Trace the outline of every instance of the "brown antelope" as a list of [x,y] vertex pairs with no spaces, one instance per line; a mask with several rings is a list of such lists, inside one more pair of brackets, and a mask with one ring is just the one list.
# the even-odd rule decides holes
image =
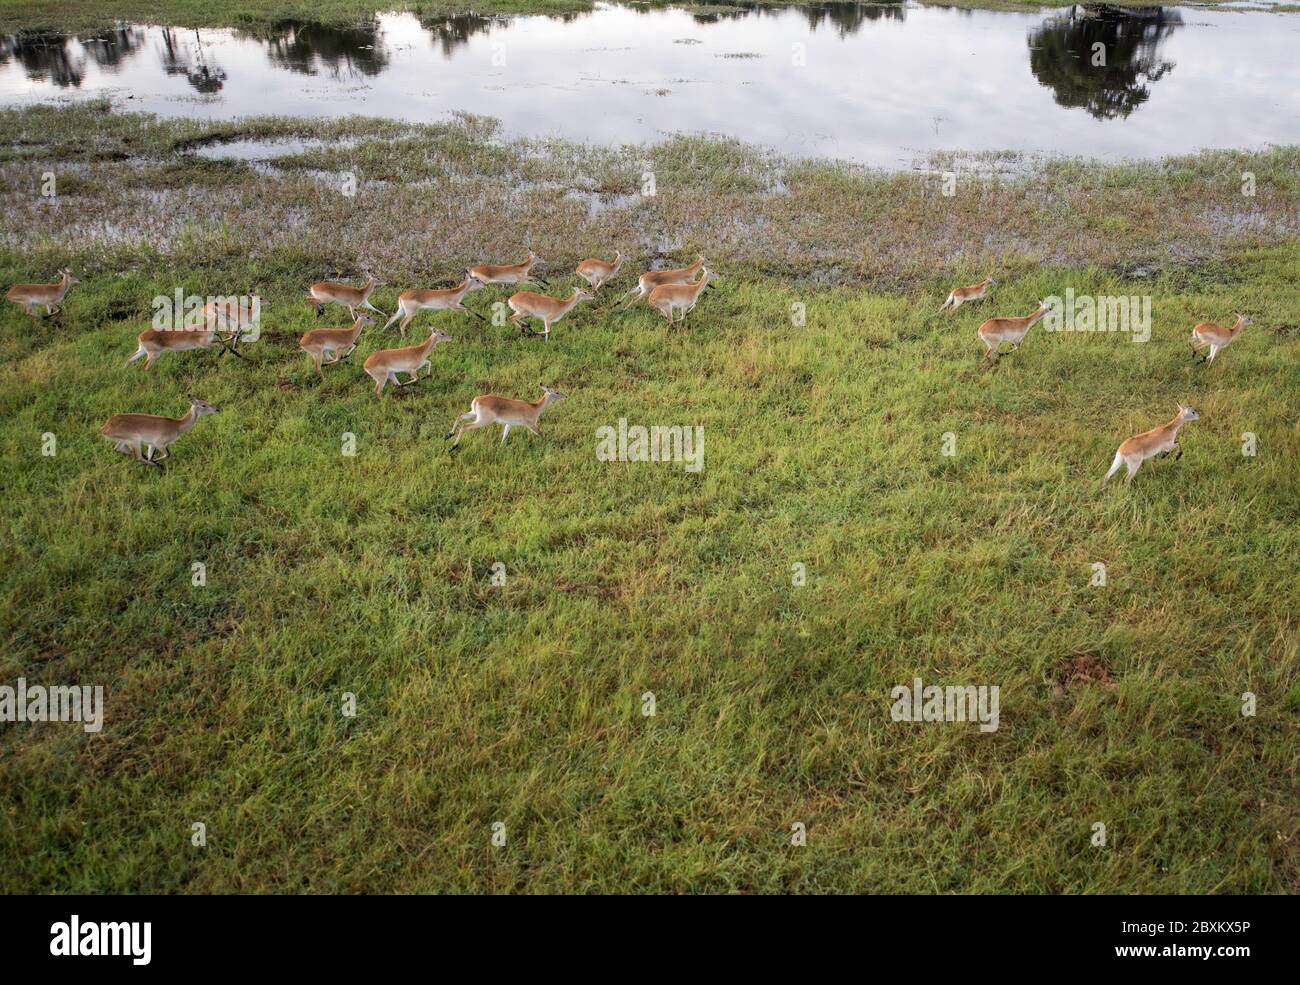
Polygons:
[[336,303],[348,308],[351,316],[355,320],[358,308],[364,308],[383,316],[383,312],[373,306],[368,300],[375,287],[383,283],[372,276],[368,276],[366,284],[359,289],[340,283],[325,281],[315,283],[310,287],[306,300],[315,309],[317,317],[321,316],[323,304]]
[[1042,301],[1035,313],[1024,317],[1000,317],[987,320],[978,328],[978,336],[986,346],[985,361],[996,358],[999,345],[1004,341],[1012,344],[1012,351],[1018,348],[1031,327],[1052,309],[1046,301]]
[[605,283],[617,276],[626,258],[617,250],[612,262],[607,262],[597,258],[589,258],[579,263],[575,269],[576,273],[587,281],[593,290],[598,292]]
[[438,290],[428,290],[414,289],[403,292],[398,298],[398,309],[383,327],[384,331],[400,318],[399,330],[403,338],[407,327],[420,310],[444,311],[458,311],[469,314],[483,321],[488,321],[482,315],[464,306],[463,299],[468,292],[485,287],[485,282],[466,271],[465,279],[455,287]]
[[146,357],[145,370],[149,369],[154,361],[162,354],[169,351],[174,352],[202,350],[220,347],[224,351],[230,351],[240,359],[245,358],[230,346],[229,340],[223,338],[212,323],[200,328],[166,329],[147,329],[137,336],[138,350],[125,362],[128,366],[142,357]]
[[699,279],[693,283],[662,285],[653,289],[648,298],[648,304],[665,316],[671,324],[674,320],[674,310],[681,309],[681,315],[678,321],[685,320],[687,314],[692,311],[703,291],[710,282],[717,279],[717,275],[705,266]]
[[[326,329],[319,329],[308,331],[300,338],[299,346],[312,358],[318,374],[323,379],[322,365],[336,363],[349,357],[355,349],[359,335],[366,325],[373,324],[374,320],[367,314],[363,313],[356,318],[352,328]],[[335,357],[331,359],[323,358],[331,354]]]
[[983,281],[977,284],[960,287],[953,289],[945,302],[940,308],[939,312],[946,310],[954,311],[964,303],[982,300],[986,295],[989,287],[993,286],[995,282],[992,277],[988,277]]
[[229,350],[233,352],[245,330],[256,325],[260,315],[260,310],[267,302],[258,295],[254,294],[249,297],[249,302],[246,307],[239,298],[234,296],[215,298],[207,302],[202,310],[204,324],[210,329],[223,329],[230,333],[224,339],[233,346]]
[[530,331],[524,324],[527,318],[534,317],[542,321],[544,326],[544,333],[530,332],[535,336],[540,334],[548,341],[552,325],[560,320],[581,301],[593,299],[593,295],[584,290],[575,288],[572,295],[567,299],[558,299],[531,292],[519,292],[511,296],[506,302],[514,313],[509,320],[524,333]]
[[[1190,345],[1194,356],[1200,355],[1205,362],[1213,361],[1218,351],[1226,347],[1233,341],[1243,328],[1252,323],[1246,315],[1237,314],[1235,324],[1231,327],[1226,328],[1213,323],[1200,323],[1193,328]],[[1208,346],[1208,356],[1199,349]]]
[[565,395],[547,385],[540,385],[543,392],[540,399],[532,402],[502,397],[490,394],[473,398],[470,411],[457,417],[444,439],[456,438],[449,450],[452,454],[457,450],[462,436],[467,431],[497,423],[503,426],[502,443],[506,440],[512,426],[525,426],[532,434],[540,436],[538,421],[543,410],[552,402],[568,399]]
[[[433,328],[428,339],[422,344],[409,347],[376,351],[364,361],[363,369],[376,383],[375,393],[379,397],[389,381],[400,387],[410,385],[418,381],[420,369],[430,365],[429,353],[436,344],[452,341],[450,336]],[[403,383],[399,378],[398,373],[407,373],[412,378]]]
[[[191,397],[189,413],[179,419],[143,414],[118,414],[111,417],[100,429],[100,434],[116,442],[116,451],[131,455],[136,461],[162,469],[162,461],[170,456],[169,447],[201,417],[217,413],[218,409],[203,400]],[[163,451],[162,458],[154,459],[155,451]],[[145,453],[140,452],[143,445]]]
[[60,270],[60,280],[52,284],[17,284],[8,289],[4,299],[20,305],[28,316],[36,316],[34,309],[38,305],[45,308],[47,316],[61,311],[61,304],[71,285],[80,282],[72,273],[69,267]]
[[687,267],[681,268],[646,272],[639,277],[637,285],[624,294],[619,300],[635,295],[625,307],[629,308],[636,304],[641,298],[646,297],[658,286],[688,284],[694,281],[696,273],[704,267],[705,259],[701,254],[696,262]]
[[487,264],[470,267],[467,272],[469,276],[476,278],[485,284],[504,285],[513,285],[528,282],[534,282],[546,286],[546,281],[532,273],[534,267],[543,263],[531,249],[526,259],[520,263],[511,265],[501,265]]
[[1127,467],[1127,483],[1131,483],[1134,476],[1145,459],[1158,455],[1166,455],[1178,448],[1174,459],[1181,457],[1182,449],[1176,445],[1178,430],[1184,424],[1200,419],[1192,407],[1180,404],[1178,414],[1167,424],[1133,436],[1120,445],[1110,469],[1106,474],[1103,484],[1123,466]]

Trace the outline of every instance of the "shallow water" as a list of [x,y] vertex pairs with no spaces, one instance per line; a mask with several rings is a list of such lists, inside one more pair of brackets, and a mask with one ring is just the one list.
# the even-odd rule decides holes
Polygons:
[[[417,19],[411,15],[380,15],[372,26],[343,30],[302,23],[259,32],[126,26],[96,35],[11,38],[0,42],[0,105],[110,95],[124,108],[220,119],[266,113],[307,116],[362,114],[428,122],[461,110],[501,118],[507,133],[617,144],[655,140],[675,131],[722,134],[794,154],[832,156],[888,167],[909,167],[936,151],[1055,153],[1113,159],[1300,141],[1300,15],[1157,8],[1128,13],[1097,6],[1031,14],[947,9],[894,3],[739,9],[722,15],[604,5],[590,13],[555,17]],[[1107,64],[1092,64],[1099,49]]]

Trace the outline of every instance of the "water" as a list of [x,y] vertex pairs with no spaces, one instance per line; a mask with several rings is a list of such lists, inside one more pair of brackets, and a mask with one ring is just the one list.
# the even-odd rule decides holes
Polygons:
[[[418,18],[412,15],[381,15],[369,26],[343,30],[302,23],[259,32],[127,26],[94,35],[10,38],[0,42],[0,105],[110,95],[121,107],[174,115],[227,118],[268,113],[308,116],[363,114],[426,122],[463,110],[501,118],[507,133],[613,144],[652,141],[677,131],[722,134],[797,155],[837,157],[887,167],[909,167],[936,151],[1059,153],[1107,159],[1156,157],[1206,148],[1252,148],[1300,140],[1300,15],[1163,8],[1126,12],[1095,6],[1036,13],[955,10],[895,3],[835,4],[809,8],[746,8],[719,14],[604,5],[589,13],[561,16]],[[1095,44],[1103,45],[1106,65],[1092,65]]]

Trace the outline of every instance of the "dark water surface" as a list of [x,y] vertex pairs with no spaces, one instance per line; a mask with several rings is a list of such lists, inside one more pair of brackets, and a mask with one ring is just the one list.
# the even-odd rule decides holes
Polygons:
[[832,156],[889,167],[906,167],[935,150],[1059,153],[1109,159],[1300,142],[1300,15],[1168,7],[1123,11],[1096,5],[1036,13],[955,10],[894,3],[839,3],[807,8],[745,8],[718,15],[602,4],[594,12],[562,16],[418,18],[412,15],[380,15],[373,24],[347,30],[300,23],[263,31],[178,29],[130,25],[94,35],[0,39],[0,105],[18,105],[57,98],[114,97],[122,107],[173,115],[226,118],[267,113],[308,116],[362,114],[429,122],[461,110],[498,117],[510,134],[563,137],[597,143],[641,142],[679,131],[723,134],[795,154]]

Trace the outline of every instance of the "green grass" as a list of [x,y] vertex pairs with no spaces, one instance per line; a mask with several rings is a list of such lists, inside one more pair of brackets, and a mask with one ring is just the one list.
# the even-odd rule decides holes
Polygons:
[[370,20],[379,12],[404,11],[430,17],[449,16],[470,11],[483,14],[552,14],[592,10],[592,0],[477,0],[473,3],[457,0],[394,0],[377,3],[372,0],[225,0],[219,5],[196,0],[71,0],[54,5],[33,3],[29,0],[0,0],[0,30],[42,30],[75,31],[92,30],[122,21],[183,27],[260,27],[292,22],[307,22],[331,25],[353,25]]
[[[1233,156],[1113,169],[1055,161],[1026,180],[977,186],[1011,216],[1050,179],[1126,214],[1148,195],[1171,195],[1166,263],[1133,271],[1151,246],[1137,221],[1117,228],[1101,206],[1073,217],[1061,251],[1007,265],[990,301],[935,317],[945,287],[983,272],[978,238],[930,262],[919,243],[961,199],[916,196],[912,238],[898,231],[895,262],[877,255],[865,228],[853,263],[830,216],[856,194],[905,195],[892,177],[810,163],[780,166],[792,197],[827,250],[810,265],[794,245],[768,262],[742,241],[688,233],[673,258],[705,249],[724,275],[681,329],[644,310],[614,315],[603,297],[559,324],[548,344],[460,317],[420,315],[411,338],[437,322],[456,338],[434,350],[431,378],[376,400],[359,361],[398,336],[368,331],[354,360],[316,380],[295,338],[315,324],[301,295],[321,274],[373,265],[392,282],[375,299],[391,312],[397,291],[546,236],[539,221],[466,245],[481,229],[437,208],[457,172],[495,160],[469,198],[491,208],[518,177],[517,148],[459,128],[395,134],[395,187],[422,166],[425,181],[356,198],[314,192],[340,236],[322,238],[312,218],[277,233],[246,204],[307,201],[312,174],[202,165],[173,149],[207,125],[64,116],[0,115],[5,145],[28,133],[11,175],[52,162],[82,183],[34,224],[22,185],[2,201],[11,240],[0,254],[0,284],[42,278],[67,261],[85,275],[56,320],[0,311],[0,492],[8,506],[0,569],[0,683],[102,684],[108,693],[104,731],[88,737],[74,724],[0,725],[0,886],[9,891],[782,891],[1295,892],[1300,641],[1292,609],[1300,559],[1300,342],[1294,305],[1300,246],[1282,220],[1204,243],[1195,220],[1242,163]],[[697,145],[696,187],[660,178],[660,201],[564,220],[544,255],[559,290],[574,262],[626,230],[653,230],[712,186],[747,208],[767,203],[764,161],[738,145]],[[245,363],[205,352],[123,368],[155,294],[261,291],[271,300]],[[1070,288],[1089,294],[1151,294],[1153,339],[1032,332],[1020,350],[981,372],[975,326]],[[1001,729],[891,722],[889,690],[916,675],[927,683],[999,685]],[[117,456],[96,431],[116,411],[180,414],[189,393],[222,407],[181,440],[163,474]],[[595,428],[622,418],[648,425],[704,425],[705,468],[597,461]],[[471,432],[453,459],[441,435],[478,392],[531,396],[542,381],[570,394],[542,417],[542,436]],[[1100,481],[1120,440],[1168,419],[1183,400],[1203,417],[1181,433],[1182,459],[1148,461],[1131,487]],[[142,214],[128,180],[185,191],[196,172],[229,211],[203,213],[186,232]],[[554,146],[529,158],[543,172],[622,181],[619,153]],[[1209,367],[1189,361],[1190,325],[1238,310],[1255,323]],[[1292,206],[1284,159],[1256,156],[1262,198],[1249,206],[1280,217]],[[88,162],[62,141],[66,127],[137,155]],[[427,203],[418,230],[390,225],[404,193]],[[672,141],[653,150],[667,172],[691,156]],[[1012,227],[1027,253],[1040,249],[1034,217]],[[1074,253],[1110,237],[1106,262],[1079,263]],[[1241,692],[1258,694],[1258,716],[1240,717]],[[1093,561],[1107,565],[1107,587],[1089,587]],[[111,232],[73,220],[105,210]],[[483,312],[505,292],[479,292],[469,302]],[[207,824],[207,848],[190,846],[193,822]],[[792,823],[807,824],[807,847],[790,846]],[[192,562],[207,564],[208,585],[191,586]],[[357,695],[356,718],[339,714],[344,691]],[[1244,431],[1257,434],[1258,455],[1240,454]],[[1089,844],[1096,821],[1108,827],[1106,848]],[[807,565],[807,585],[791,586],[792,564]],[[490,845],[495,821],[506,824],[506,847]],[[644,692],[655,693],[657,716],[639,713]],[[399,141],[427,141],[429,159]]]
[[[452,16],[472,11],[479,14],[565,14],[593,10],[593,0],[386,0],[377,4],[371,0],[225,0],[218,5],[197,0],[64,0],[57,4],[38,4],[28,0],[0,0],[0,31],[85,31],[106,27],[119,21],[187,27],[261,27],[296,21],[348,26],[372,19],[378,12],[405,11],[424,17]],[[1070,6],[1058,0],[943,0],[928,5],[966,9],[1029,11]],[[725,11],[738,5],[712,0],[696,3],[689,0],[650,0],[637,5],[659,7],[679,7],[701,13]],[[1147,0],[1111,0],[1111,6],[1151,6]],[[1219,7],[1217,1],[1185,0],[1183,6]],[[765,6],[802,5],[801,0],[770,0]]]

